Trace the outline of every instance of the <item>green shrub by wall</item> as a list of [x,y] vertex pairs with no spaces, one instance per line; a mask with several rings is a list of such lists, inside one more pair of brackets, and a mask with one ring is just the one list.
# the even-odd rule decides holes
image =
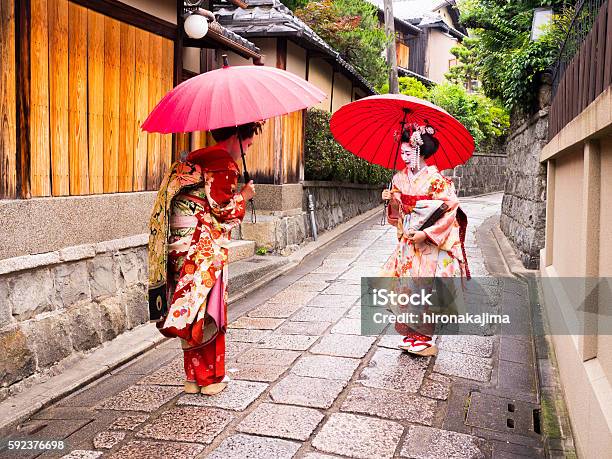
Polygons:
[[308,109],[306,121],[304,163],[306,180],[314,180],[335,181],[366,184],[383,184],[389,182],[392,176],[392,171],[377,165],[373,165],[349,152],[336,142],[329,128],[331,114],[325,110],[315,109]]

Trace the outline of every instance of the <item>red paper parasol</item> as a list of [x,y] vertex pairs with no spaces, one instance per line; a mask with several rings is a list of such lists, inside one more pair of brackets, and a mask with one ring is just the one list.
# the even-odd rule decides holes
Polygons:
[[464,163],[472,156],[475,146],[473,138],[464,126],[444,110],[428,102],[415,97],[393,94],[386,94],[367,97],[343,106],[332,116],[330,124],[331,131],[338,142],[347,150],[371,163],[380,165],[389,169],[404,168],[404,163],[399,154],[399,143],[403,126],[409,127],[414,123],[421,125],[431,125],[436,131],[435,136],[440,145],[437,152],[425,161],[430,165],[436,165],[440,171],[451,168]]

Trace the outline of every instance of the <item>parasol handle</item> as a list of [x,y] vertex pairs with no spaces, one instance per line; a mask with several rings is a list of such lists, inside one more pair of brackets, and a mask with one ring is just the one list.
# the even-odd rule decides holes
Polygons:
[[[403,108],[404,115],[402,120],[400,123],[400,135],[398,140],[397,145],[393,166],[393,170],[392,177],[395,175],[397,160],[399,152],[401,145],[401,136],[403,132],[406,122],[407,115],[411,110],[407,108]],[[389,204],[389,201],[385,201],[384,204],[383,213],[381,219],[381,226],[384,226],[386,222],[387,208]],[[388,185],[388,190],[392,190],[392,179]]]
[[[245,154],[243,149],[241,136],[238,130],[237,134],[240,147],[241,155],[243,166],[243,173],[245,185],[249,183],[250,179],[250,175],[247,169]],[[256,213],[254,202],[252,198],[249,201],[251,209],[251,222],[256,224],[257,220]]]

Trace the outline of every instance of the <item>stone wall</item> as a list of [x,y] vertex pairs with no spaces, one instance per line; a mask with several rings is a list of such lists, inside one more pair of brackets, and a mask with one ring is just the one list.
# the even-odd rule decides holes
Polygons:
[[0,362],[0,400],[42,377],[61,371],[61,361],[69,356],[92,349],[124,332],[148,321],[145,284],[147,260],[146,234],[102,243],[77,246],[43,254],[0,260],[0,353],[3,357]]
[[495,192],[503,191],[505,186],[506,178],[505,172],[507,156],[504,154],[474,154],[466,164],[455,167],[454,170],[445,171],[445,175],[451,177],[455,184],[458,196],[470,196]]
[[550,85],[541,84],[538,102],[539,109],[535,114],[529,115],[514,114],[511,121],[511,134],[507,140],[506,151],[508,155],[506,173],[507,175],[500,222],[501,229],[514,247],[524,266],[531,269],[539,268],[539,251],[544,246],[546,209],[546,167],[539,161],[541,150],[547,144],[548,126],[548,109],[550,101]]
[[382,204],[381,195],[383,186],[378,186],[317,181],[304,182],[303,210],[308,211],[308,193],[313,194],[315,201],[315,213],[316,221],[319,232],[329,230],[342,223],[377,206]]
[[319,181],[307,181],[300,184],[278,185],[256,185],[255,203],[258,210],[256,223],[251,223],[249,211],[241,227],[238,237],[256,242],[257,247],[264,247],[273,252],[285,255],[295,250],[303,243],[313,238],[308,206],[308,192],[315,197],[315,214],[318,232],[327,231],[348,220],[381,204],[380,196],[382,187],[366,185]]

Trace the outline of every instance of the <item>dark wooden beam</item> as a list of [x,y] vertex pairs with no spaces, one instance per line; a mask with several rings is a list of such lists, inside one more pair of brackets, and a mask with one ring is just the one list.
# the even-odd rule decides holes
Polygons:
[[311,53],[310,55],[310,50],[306,49],[306,57],[305,78],[308,82],[309,79],[310,63]]
[[[69,0],[74,3],[78,4],[107,16],[172,40],[175,40],[177,33],[177,25],[176,25],[121,2],[116,0]],[[177,0],[177,11],[179,8],[179,4],[182,12],[182,0]],[[180,20],[177,16],[177,22]]]
[[15,4],[15,38],[16,68],[16,155],[17,175],[16,180],[18,197],[27,198],[31,197],[30,180],[30,154],[31,150],[30,137],[30,106],[31,54],[31,0],[17,0]]
[[336,70],[332,65],[332,78],[331,85],[330,104],[330,112],[333,112],[333,100],[334,92],[335,78]]

